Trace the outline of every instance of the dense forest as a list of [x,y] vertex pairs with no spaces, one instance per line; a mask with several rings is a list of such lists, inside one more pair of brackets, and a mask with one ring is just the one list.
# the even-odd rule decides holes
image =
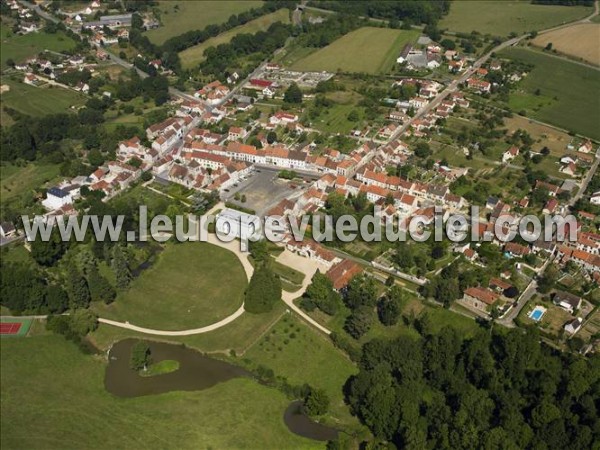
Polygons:
[[435,24],[445,14],[449,11],[450,5],[450,0],[430,1],[413,0],[391,1],[379,1],[357,0],[352,1],[342,0],[312,0],[309,5],[321,8],[354,15],[394,20],[403,20],[418,24]]
[[578,355],[557,352],[540,343],[538,333],[529,330],[493,331],[483,329],[474,337],[466,339],[454,328],[444,328],[438,334],[422,328],[420,338],[399,337],[393,340],[373,340],[364,345],[357,375],[351,377],[346,384],[346,398],[353,412],[372,432],[379,442],[393,442],[398,448],[411,449],[433,448],[438,449],[578,449],[591,448],[600,441],[600,359],[597,355],[587,359]]

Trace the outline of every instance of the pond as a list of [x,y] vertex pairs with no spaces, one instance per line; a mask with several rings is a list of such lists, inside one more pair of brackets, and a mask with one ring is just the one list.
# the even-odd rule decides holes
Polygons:
[[238,377],[252,377],[251,373],[241,368],[228,363],[205,356],[194,350],[177,345],[157,342],[148,342],[151,352],[151,359],[156,363],[165,360],[175,360],[179,362],[178,370],[164,374],[146,377],[140,375],[130,368],[131,347],[138,341],[134,339],[125,339],[113,345],[109,353],[109,363],[106,370],[105,387],[112,394],[121,397],[133,397],[158,394],[179,390],[189,391],[207,389],[219,383]]
[[303,402],[298,400],[291,403],[286,410],[284,414],[284,421],[289,430],[293,433],[310,439],[322,441],[335,440],[338,436],[338,430],[315,422],[307,416],[306,416],[302,410]]
[[[108,392],[119,397],[134,397],[158,394],[174,391],[190,391],[207,389],[219,383],[240,377],[255,378],[251,373],[238,366],[206,356],[194,350],[178,345],[148,341],[151,352],[152,363],[158,363],[162,361],[179,362],[178,369],[172,372],[151,376],[142,376],[136,371],[130,368],[131,349],[138,340],[134,339],[125,339],[113,345],[109,352],[109,360],[105,376],[105,387]],[[291,432],[306,438],[322,441],[335,439],[338,435],[338,430],[315,422],[303,413],[301,401],[297,400],[291,403],[283,414],[284,423]]]

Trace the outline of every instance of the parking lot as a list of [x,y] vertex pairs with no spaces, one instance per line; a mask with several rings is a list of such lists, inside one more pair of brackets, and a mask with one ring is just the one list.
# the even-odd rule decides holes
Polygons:
[[[224,201],[228,201],[241,207],[252,209],[259,216],[263,216],[274,206],[282,200],[286,198],[299,196],[309,185],[298,181],[289,181],[278,178],[279,169],[256,168],[252,173],[250,177],[229,189],[229,192],[223,192],[221,196]],[[235,199],[236,194],[246,197],[246,203]]]

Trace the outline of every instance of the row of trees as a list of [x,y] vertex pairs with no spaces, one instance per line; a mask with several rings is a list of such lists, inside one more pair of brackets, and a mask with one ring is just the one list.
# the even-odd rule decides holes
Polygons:
[[163,51],[172,52],[176,53],[198,44],[202,43],[209,39],[227,31],[235,27],[240,26],[263,15],[271,13],[281,8],[285,8],[294,9],[296,6],[295,2],[284,0],[271,0],[264,3],[261,7],[255,8],[251,8],[238,14],[231,15],[226,22],[219,24],[211,24],[200,30],[192,30],[171,38],[166,41],[162,46]]
[[252,55],[253,59],[257,61],[261,61],[267,58],[277,49],[283,47],[288,38],[293,35],[293,26],[275,22],[265,31],[260,31],[254,34],[245,33],[236,35],[230,42],[207,48],[204,53],[205,59],[199,67],[203,74],[207,75],[211,75],[223,82],[227,77],[231,68],[240,66],[238,61],[242,58]]
[[419,0],[389,1],[357,0],[353,1],[335,0],[312,0],[311,4],[319,8],[330,9],[342,13],[353,14],[351,15],[388,19],[395,21],[400,20],[417,24],[435,24],[444,15],[449,11],[450,5],[450,0],[443,0],[432,2],[424,2]]

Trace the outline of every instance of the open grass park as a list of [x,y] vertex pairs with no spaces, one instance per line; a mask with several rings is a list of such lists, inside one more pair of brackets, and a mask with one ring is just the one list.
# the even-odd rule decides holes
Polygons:
[[208,0],[204,1],[158,1],[158,7],[160,14],[160,20],[162,25],[158,28],[146,32],[146,34],[153,43],[160,45],[170,38],[192,30],[200,30],[211,24],[219,24],[225,22],[231,15],[240,13],[247,10],[261,6],[263,2],[253,0],[235,1]]
[[112,305],[96,305],[99,315],[118,321],[127,321],[138,326],[166,330],[177,330],[197,328],[217,322],[235,312],[242,305],[244,291],[247,281],[246,276],[240,262],[234,254],[219,247],[204,243],[190,242],[192,243],[170,244],[157,256],[155,263],[136,278],[128,290],[119,296]]
[[386,73],[393,67],[400,52],[406,44],[415,42],[419,34],[417,30],[400,30],[371,27],[364,27],[347,34],[327,46],[299,59],[290,66],[294,70],[306,71],[353,72],[362,72],[371,74]]
[[[117,398],[106,391],[104,385],[105,360],[103,355],[94,356],[82,354],[77,347],[60,336],[47,335],[27,338],[4,339],[0,350],[2,411],[3,424],[0,442],[3,448],[86,449],[117,448],[172,448],[187,449],[210,448],[320,448],[321,444],[292,434],[283,423],[283,412],[290,401],[281,393],[244,377],[221,383],[209,389],[191,392],[177,392],[132,398]],[[37,432],[32,432],[31,423],[36,423]]]

